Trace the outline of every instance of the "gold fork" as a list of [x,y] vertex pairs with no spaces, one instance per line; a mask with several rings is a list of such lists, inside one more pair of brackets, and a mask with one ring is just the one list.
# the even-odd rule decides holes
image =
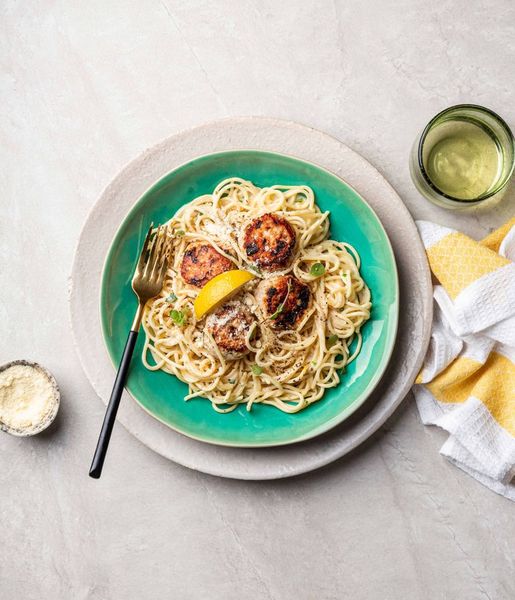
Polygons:
[[105,415],[102,427],[89,473],[91,477],[98,479],[101,474],[106,454],[120,401],[140,327],[144,309],[147,301],[161,293],[168,264],[170,245],[170,239],[167,235],[165,226],[159,226],[154,234],[152,223],[145,239],[132,281],[132,288],[138,298],[138,306],[131,329],[128,336]]

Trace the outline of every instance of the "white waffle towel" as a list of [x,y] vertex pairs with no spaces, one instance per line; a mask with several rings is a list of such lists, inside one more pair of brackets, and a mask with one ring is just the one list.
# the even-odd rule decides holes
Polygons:
[[451,434],[440,451],[445,457],[489,488],[515,501],[515,423],[515,218],[480,242],[475,241],[461,233],[426,221],[417,222],[433,274],[438,283],[434,287],[434,312],[432,336],[425,362],[413,389],[422,422],[428,425],[437,425]]

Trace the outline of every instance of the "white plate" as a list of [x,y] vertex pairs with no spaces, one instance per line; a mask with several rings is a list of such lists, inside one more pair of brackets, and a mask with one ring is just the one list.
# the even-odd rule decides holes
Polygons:
[[295,123],[266,118],[246,117],[217,121],[177,134],[148,150],[126,167],[106,189],[92,210],[83,228],[75,254],[70,292],[71,322],[78,354],[86,375],[104,403],[109,397],[115,373],[102,341],[99,308],[100,279],[105,256],[118,226],[137,199],[156,181],[172,169],[200,155],[218,151],[253,148],[289,154],[318,164],[337,174],[359,192],[375,210],[387,231],[395,253],[400,279],[400,316],[398,337],[389,368],[375,391],[360,410],[341,425],[324,435],[300,444],[271,448],[244,449],[209,445],[186,437],[172,430],[149,415],[125,392],[117,418],[134,436],[156,452],[187,467],[215,475],[241,479],[271,479],[291,476],[314,470],[343,456],[367,438],[383,424],[407,394],[422,363],[429,340],[432,311],[432,290],[429,270],[417,229],[406,208],[391,186],[367,161],[337,140],[323,133]]

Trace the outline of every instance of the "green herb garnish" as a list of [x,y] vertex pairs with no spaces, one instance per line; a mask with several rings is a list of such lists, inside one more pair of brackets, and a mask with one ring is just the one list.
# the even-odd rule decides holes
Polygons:
[[250,263],[249,268],[251,269],[256,272],[256,273],[261,274],[262,272],[260,268],[254,265],[251,265]]
[[319,277],[325,274],[325,266],[321,263],[316,263],[311,266],[310,273],[312,276]]
[[291,290],[291,280],[289,279],[288,278],[287,291],[286,295],[284,299],[273,314],[270,317],[271,320],[275,320],[284,310],[285,305]]
[[185,235],[185,231],[181,230],[179,230],[174,234],[178,237],[183,237]]
[[251,367],[252,373],[257,376],[261,375],[263,372],[263,368],[255,364],[254,363]]
[[173,293],[170,293],[165,299],[166,302],[170,302],[171,303],[176,301],[177,300],[177,296]]
[[185,325],[187,321],[187,315],[184,311],[176,310],[175,309],[170,311],[170,316],[176,325],[181,326]]
[[326,341],[326,348],[329,349],[337,343],[339,338],[338,337],[336,334],[334,334],[328,337]]

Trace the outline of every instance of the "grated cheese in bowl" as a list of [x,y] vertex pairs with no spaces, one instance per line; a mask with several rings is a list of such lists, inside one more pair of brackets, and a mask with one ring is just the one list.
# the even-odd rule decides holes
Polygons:
[[26,436],[33,435],[47,428],[55,418],[60,404],[60,393],[56,382],[53,376],[39,364],[20,360],[12,362],[0,367],[0,428],[8,433],[19,436]]

